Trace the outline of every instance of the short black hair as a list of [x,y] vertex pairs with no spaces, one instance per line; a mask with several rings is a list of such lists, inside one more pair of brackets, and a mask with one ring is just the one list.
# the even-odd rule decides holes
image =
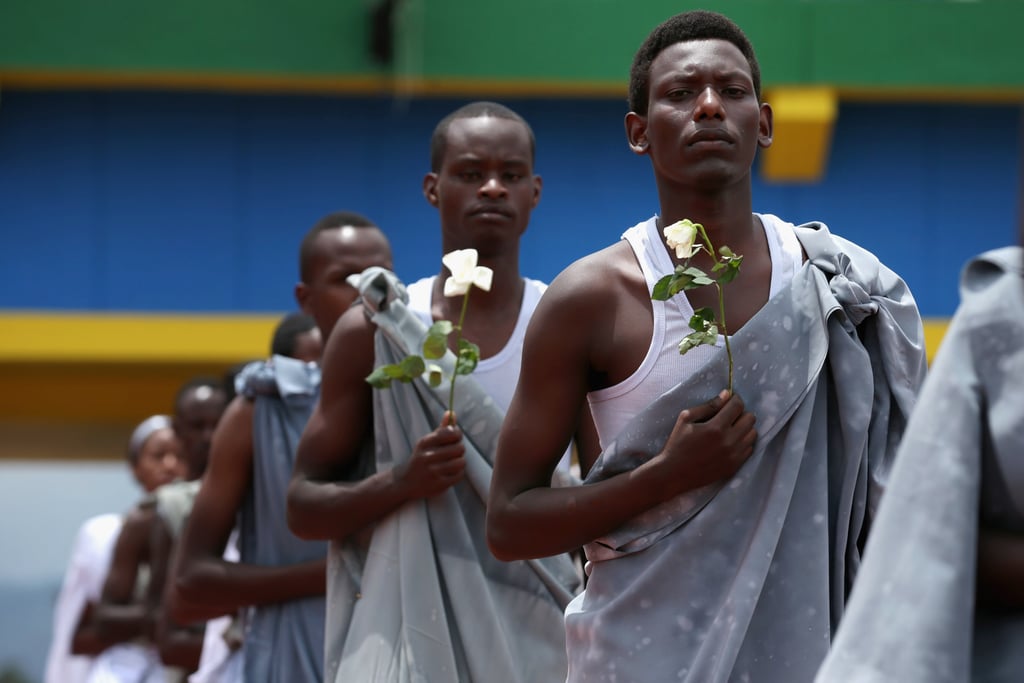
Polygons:
[[526,130],[528,135],[530,148],[530,162],[532,167],[535,159],[535,138],[533,130],[523,117],[508,107],[499,103],[488,101],[476,101],[463,106],[444,117],[436,126],[431,137],[430,152],[431,171],[437,173],[441,168],[447,145],[447,137],[450,126],[456,120],[484,117],[492,117],[515,121],[521,124]]
[[210,389],[214,392],[220,392],[223,396],[224,390],[222,380],[218,378],[209,376],[198,376],[190,379],[183,384],[178,390],[174,399],[174,415],[181,415],[184,400],[188,394],[198,389],[206,387]]
[[297,339],[300,335],[317,328],[314,317],[304,313],[296,312],[287,315],[280,321],[274,331],[271,344],[271,355],[294,356]]
[[695,40],[718,39],[728,41],[737,47],[748,62],[757,99],[761,101],[761,81],[760,70],[752,44],[737,24],[722,14],[705,10],[694,10],[675,15],[653,29],[636,53],[631,67],[628,102],[630,111],[646,116],[649,105],[650,71],[653,62],[663,50],[677,43]]
[[338,211],[329,214],[318,220],[309,230],[304,237],[300,245],[299,256],[299,271],[301,281],[308,283],[315,242],[321,233],[327,230],[348,226],[359,228],[368,228],[379,229],[377,225],[363,214],[347,211]]

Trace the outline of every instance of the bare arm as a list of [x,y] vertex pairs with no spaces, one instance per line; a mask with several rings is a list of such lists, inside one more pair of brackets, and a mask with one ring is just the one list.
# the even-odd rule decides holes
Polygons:
[[366,318],[361,306],[355,306],[343,315],[329,338],[323,359],[323,380],[320,400],[305,429],[298,449],[295,468],[288,492],[288,523],[293,532],[302,538],[339,539],[364,530],[408,501],[439,494],[462,478],[464,470],[464,449],[461,430],[444,424],[419,440],[408,463],[389,470],[377,472],[359,481],[348,481],[366,439],[372,437],[372,393],[364,378],[373,370],[374,356],[373,339],[375,328]]
[[88,601],[83,608],[80,618],[72,637],[71,648],[71,653],[75,655],[95,656],[118,641],[112,638],[105,638],[103,632],[98,628],[94,616],[96,604]]
[[151,570],[151,580],[147,597],[155,621],[154,638],[157,644],[162,662],[167,665],[183,668],[187,671],[194,671],[198,666],[202,650],[204,632],[203,628],[173,619],[165,608],[163,598],[170,582],[168,578],[171,560],[175,552],[176,543],[163,520],[158,517],[153,525],[150,542]]
[[116,543],[110,568],[104,586],[100,603],[96,605],[92,616],[100,637],[106,642],[121,642],[140,637],[151,637],[153,632],[153,616],[146,601],[138,599],[135,593],[139,567],[149,562],[149,539],[154,518],[154,512],[151,506],[140,506],[128,514]]
[[253,451],[253,404],[244,397],[237,397],[229,406],[214,433],[208,466],[190,516],[179,541],[166,604],[173,618],[181,622],[193,622],[233,613],[243,606],[277,603],[323,594],[326,586],[326,559],[284,566],[264,566],[223,560],[223,554],[252,481]]
[[[708,403],[682,411],[660,454],[634,469],[594,484],[565,488],[551,488],[548,481],[585,408],[591,377],[602,370],[594,340],[615,336],[607,330],[616,316],[615,280],[587,268],[575,266],[559,276],[543,296],[528,330],[518,387],[500,435],[488,508],[487,527],[489,545],[497,558],[507,560],[547,556],[570,551],[616,529],[636,515],[676,495],[731,476],[752,452],[755,439],[754,419],[737,396],[722,395]],[[585,453],[584,472],[593,464]]]

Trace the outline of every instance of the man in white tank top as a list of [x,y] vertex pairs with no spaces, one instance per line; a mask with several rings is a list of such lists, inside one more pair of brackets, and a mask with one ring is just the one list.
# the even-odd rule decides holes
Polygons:
[[[823,224],[794,225],[752,211],[751,174],[756,151],[772,142],[772,109],[760,99],[760,72],[749,40],[732,21],[716,13],[695,10],[671,18],[653,31],[639,50],[632,66],[626,134],[632,152],[650,158],[659,194],[659,214],[625,232],[623,241],[575,262],[554,280],[539,305],[525,345],[521,377],[500,436],[488,510],[488,541],[495,556],[506,560],[545,556],[583,545],[588,556],[588,587],[566,610],[569,681],[703,682],[809,682],[827,649],[890,458],[925,371],[923,331],[916,307],[904,283],[869,253],[829,233]],[[727,245],[744,259],[738,277],[725,287],[725,319],[735,362],[735,392],[726,392],[726,355],[715,346],[702,346],[681,357],[677,348],[694,308],[719,309],[715,287],[693,289],[664,302],[651,301],[652,285],[680,262],[667,248],[662,229],[684,218],[703,224],[715,246]],[[586,485],[569,490],[549,487],[546,477],[575,428],[574,416],[590,402],[601,448],[580,457]],[[691,264],[711,273],[712,255],[701,251]]]
[[[325,678],[328,682],[356,680],[372,683],[405,680],[402,671],[433,683],[500,680],[509,683],[559,679],[566,673],[561,607],[535,593],[519,593],[518,606],[537,605],[535,620],[520,624],[502,623],[503,596],[518,595],[513,586],[489,578],[505,570],[487,553],[483,531],[485,511],[480,501],[474,516],[454,512],[442,521],[433,513],[471,508],[493,459],[493,443],[484,462],[466,457],[474,426],[469,415],[458,413],[458,427],[447,413],[426,424],[422,408],[411,400],[386,415],[379,401],[398,401],[406,384],[375,394],[365,380],[378,363],[371,304],[366,299],[341,317],[324,350],[321,397],[299,444],[288,500],[289,525],[298,536],[331,540]],[[442,253],[473,247],[481,264],[494,270],[490,291],[472,290],[461,334],[479,345],[481,361],[471,379],[486,392],[488,404],[504,410],[514,388],[526,324],[544,286],[519,274],[520,241],[541,192],[541,178],[533,173],[534,141],[531,129],[519,115],[496,103],[476,102],[457,110],[437,124],[431,144],[431,170],[422,182],[425,199],[439,211]],[[439,276],[413,284],[409,309],[421,316],[417,324],[459,319],[462,298],[443,297],[444,267]],[[409,579],[416,582],[415,596],[379,587],[410,568],[398,555],[422,557]],[[444,547],[457,533],[464,533],[457,563]],[[393,534],[403,534],[411,524],[419,530],[395,546],[387,545]],[[494,601],[470,605],[476,586]],[[370,436],[376,447],[375,459],[369,463],[364,446]],[[401,426],[392,431],[381,425],[391,417]],[[529,643],[532,656],[521,656],[522,643]]]

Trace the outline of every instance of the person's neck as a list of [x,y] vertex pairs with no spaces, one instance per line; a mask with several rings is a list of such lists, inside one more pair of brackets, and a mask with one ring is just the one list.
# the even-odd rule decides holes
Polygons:
[[750,190],[748,185],[746,188],[724,190],[720,192],[697,191],[693,192],[660,192],[659,230],[683,219],[702,224],[715,248],[725,245],[735,248],[751,239],[754,223],[752,219],[752,203]]

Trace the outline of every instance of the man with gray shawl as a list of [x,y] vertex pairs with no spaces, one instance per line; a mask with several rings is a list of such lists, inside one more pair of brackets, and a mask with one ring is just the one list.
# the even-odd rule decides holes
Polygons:
[[[519,384],[500,436],[488,512],[488,540],[495,555],[507,560],[542,556],[584,545],[588,561],[588,587],[566,610],[569,681],[798,683],[811,680],[827,651],[860,558],[860,549],[907,416],[925,371],[923,332],[918,310],[904,282],[866,250],[832,234],[821,222],[795,226],[772,215],[753,213],[750,175],[756,151],[772,142],[772,110],[760,98],[760,75],[753,49],[741,29],[721,14],[697,10],[675,16],[653,30],[635,56],[625,132],[632,152],[650,157],[660,199],[660,213],[625,231],[622,241],[575,263],[555,279],[539,305],[525,345]],[[697,288],[664,300],[651,301],[655,285],[688,258],[667,248],[666,229],[685,219],[702,225],[713,244],[743,255],[742,269],[724,289],[724,309],[713,286]],[[574,426],[570,417],[590,405],[602,452],[582,454],[583,487],[552,489],[546,481]],[[729,355],[720,334],[681,356],[679,347],[701,308],[709,308],[716,328],[731,331]],[[709,274],[721,253],[706,250],[689,257],[689,264]],[[727,391],[730,359],[734,364],[734,391]]]
[[[330,539],[325,677],[329,683],[473,683],[531,683],[564,679],[566,665],[561,613],[580,581],[567,554],[537,562],[500,562],[489,554],[484,537],[485,509],[495,442],[518,371],[522,338],[544,286],[519,274],[519,243],[540,193],[541,179],[533,173],[533,133],[521,117],[500,104],[479,101],[457,110],[437,124],[432,142],[432,169],[423,182],[425,198],[440,211],[443,254],[465,249],[476,249],[479,265],[493,270],[490,289],[471,292],[461,334],[479,346],[480,360],[472,376],[459,378],[454,407],[448,408],[448,381],[433,389],[423,378],[374,391],[365,380],[375,368],[420,353],[430,320],[458,320],[464,297],[447,297],[444,272],[403,287],[391,272],[375,270],[356,280],[363,302],[342,315],[325,348],[321,398],[301,439],[288,499],[290,527],[301,537]],[[455,355],[450,351],[438,362],[450,378]]]
[[[305,313],[286,316],[275,330],[269,360],[246,365],[235,379],[236,396],[229,405],[214,438],[209,467],[178,553],[172,604],[181,618],[197,619],[241,612],[244,616],[244,638],[241,652],[244,681],[286,681],[290,683],[320,683],[323,679],[323,656],[327,543],[298,539],[286,526],[286,495],[299,439],[319,396],[322,340],[329,337],[339,315],[356,300],[356,289],[344,284],[345,278],[372,266],[391,265],[391,249],[385,234],[366,215],[340,210],[324,216],[307,231],[299,249],[299,278],[294,297]],[[222,557],[237,522],[239,562],[229,562]]]
[[906,431],[854,590],[833,647],[816,680],[820,683],[949,683],[960,682],[1009,683],[1024,680],[1024,592],[1020,589],[1024,567],[1024,317],[1024,252],[1017,246],[980,254],[965,268],[961,282],[961,302],[942,343]]

